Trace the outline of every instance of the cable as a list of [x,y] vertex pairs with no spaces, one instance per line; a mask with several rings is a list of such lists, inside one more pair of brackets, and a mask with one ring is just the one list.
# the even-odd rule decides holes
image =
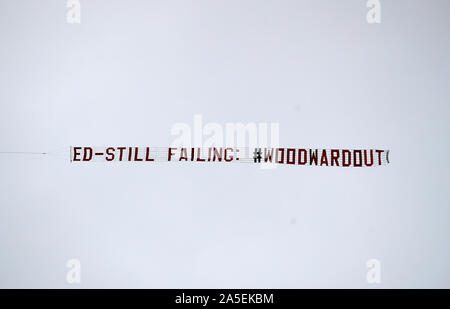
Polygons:
[[45,155],[48,153],[44,152],[7,152],[1,151],[0,154],[36,154]]

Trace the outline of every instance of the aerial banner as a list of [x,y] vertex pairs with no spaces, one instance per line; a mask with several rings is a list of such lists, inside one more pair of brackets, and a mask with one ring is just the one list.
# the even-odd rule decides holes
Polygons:
[[83,146],[70,146],[70,161],[74,163],[99,162],[130,162],[144,164],[153,164],[159,162],[175,162],[179,163],[186,162],[211,163],[265,163],[306,166],[349,167],[371,167],[389,164],[389,150],[375,149],[318,149],[296,148],[271,148],[229,147],[137,147],[115,146],[105,147]]

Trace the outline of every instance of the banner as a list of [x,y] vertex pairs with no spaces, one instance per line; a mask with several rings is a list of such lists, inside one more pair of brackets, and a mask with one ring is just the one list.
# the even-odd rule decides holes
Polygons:
[[295,148],[260,148],[238,147],[191,147],[187,148],[181,147],[177,148],[169,147],[127,147],[123,146],[99,147],[72,146],[70,150],[70,161],[74,163],[95,162],[130,162],[144,164],[152,164],[160,162],[236,163],[266,163],[292,165],[309,166],[350,167],[371,167],[389,164],[389,150],[371,149],[317,149]]

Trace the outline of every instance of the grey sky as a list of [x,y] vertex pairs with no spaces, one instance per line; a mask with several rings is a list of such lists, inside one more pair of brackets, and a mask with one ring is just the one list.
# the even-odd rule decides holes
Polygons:
[[[0,155],[0,287],[72,288],[66,281],[66,261],[72,258],[81,260],[82,287],[213,288],[308,288],[312,287],[355,288],[450,288],[449,159],[450,1],[382,0],[382,23],[373,25],[366,22],[366,1],[233,0],[157,1],[82,0],[82,24],[66,24],[66,1],[0,0],[0,151],[43,151],[67,149],[69,145],[118,145],[169,146],[172,141],[171,128],[176,122],[192,123],[194,114],[202,114],[204,122],[279,122],[281,146],[316,148],[371,148],[390,149],[391,165],[368,169],[351,169],[287,166],[264,171],[250,164],[223,165],[179,164],[138,165],[70,164],[68,157]],[[381,260],[382,283],[377,287],[366,283],[366,261],[373,258]]]

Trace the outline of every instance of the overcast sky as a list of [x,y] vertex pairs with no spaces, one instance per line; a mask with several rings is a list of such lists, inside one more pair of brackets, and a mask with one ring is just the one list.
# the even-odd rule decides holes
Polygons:
[[[0,288],[140,287],[145,288],[375,288],[450,288],[449,102],[450,96],[450,1],[414,0],[381,1],[381,24],[367,24],[366,1],[235,0],[155,1],[81,0],[81,24],[67,24],[65,1],[0,0],[0,151],[55,151],[58,155],[0,155]],[[251,164],[71,164],[67,154],[70,145],[96,146],[117,145],[169,147],[174,139],[170,129],[180,121],[192,125],[195,114],[202,115],[204,123],[279,123],[281,146],[298,148],[367,148],[390,149],[390,165],[373,168],[346,168],[286,166],[265,170]],[[78,259],[81,264],[81,285],[66,282],[68,259]],[[376,259],[381,263],[381,285],[367,283],[367,260]]]

